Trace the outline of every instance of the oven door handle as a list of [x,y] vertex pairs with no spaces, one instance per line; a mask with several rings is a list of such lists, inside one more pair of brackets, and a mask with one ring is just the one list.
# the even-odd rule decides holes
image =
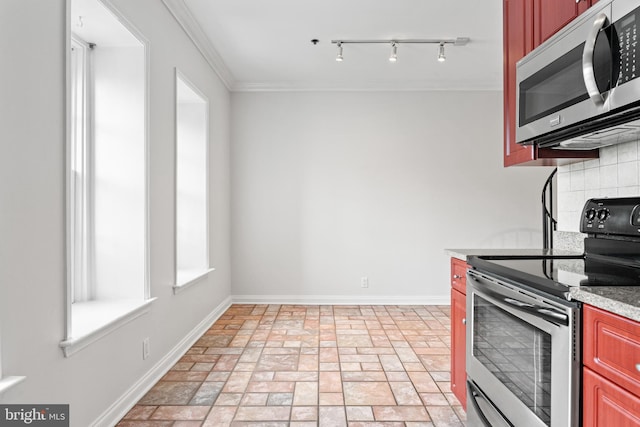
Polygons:
[[505,419],[502,415],[476,386],[472,381],[467,380],[467,393],[469,400],[473,406],[480,420],[484,427],[514,427],[511,423]]
[[504,297],[490,291],[488,293],[495,298],[517,308],[517,309],[532,315],[546,320],[556,324],[560,323],[568,327],[569,321],[569,317],[565,314],[556,311],[551,309],[536,305],[523,302],[512,298]]
[[[509,297],[501,293],[491,289],[485,284],[479,291],[495,300],[510,306],[519,311],[550,322],[554,324],[568,326],[569,324],[569,317],[567,314],[554,310],[551,308],[525,302],[512,297]],[[492,282],[489,280],[472,273],[470,270],[467,275],[475,282],[481,284],[485,281]],[[496,281],[495,285],[500,286]]]

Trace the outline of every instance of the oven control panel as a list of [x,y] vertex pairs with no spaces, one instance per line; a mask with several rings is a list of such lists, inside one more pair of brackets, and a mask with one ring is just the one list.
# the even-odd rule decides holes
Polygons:
[[600,234],[630,236],[640,236],[640,197],[631,197],[629,198],[615,198],[591,199],[586,202],[582,214],[580,231],[589,234]]

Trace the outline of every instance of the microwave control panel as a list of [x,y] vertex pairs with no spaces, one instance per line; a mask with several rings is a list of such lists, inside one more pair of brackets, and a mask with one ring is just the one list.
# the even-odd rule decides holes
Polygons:
[[637,60],[640,55],[638,40],[638,23],[640,20],[640,7],[614,23],[615,31],[618,36],[618,41],[620,57],[620,70],[618,80],[618,85],[623,84],[640,76],[640,68],[638,68]]

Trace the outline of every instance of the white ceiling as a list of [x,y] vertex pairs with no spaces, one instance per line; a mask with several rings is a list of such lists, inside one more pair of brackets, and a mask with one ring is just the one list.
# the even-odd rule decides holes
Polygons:
[[[502,0],[316,0],[164,0],[231,90],[462,90],[500,90],[502,85]],[[389,63],[390,46],[385,44],[369,45],[344,45],[344,62],[336,62],[337,47],[330,41],[342,39],[451,39],[468,36],[471,40],[467,46],[446,46],[446,63],[437,62],[437,45],[414,44],[398,45],[398,62]],[[316,46],[310,42],[315,38],[320,40]]]

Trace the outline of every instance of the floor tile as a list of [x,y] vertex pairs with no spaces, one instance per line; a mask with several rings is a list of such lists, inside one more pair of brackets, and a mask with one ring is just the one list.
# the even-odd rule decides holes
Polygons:
[[153,420],[204,420],[212,407],[208,406],[159,406],[149,418]]
[[314,406],[294,406],[291,410],[291,421],[316,421],[318,416],[318,408]]
[[291,408],[288,406],[266,407],[260,406],[256,407],[250,406],[245,407],[239,407],[234,418],[235,421],[288,421],[290,418],[290,414]]
[[345,427],[347,426],[345,410],[344,406],[328,406],[324,407],[319,407],[319,427]]
[[356,421],[373,421],[374,417],[372,409],[370,406],[346,406],[347,415],[347,419],[349,422]]
[[373,409],[374,417],[376,421],[430,421],[429,415],[423,406],[374,406]]
[[140,405],[177,405],[186,404],[189,402],[200,386],[200,383],[192,382],[173,382],[159,381],[139,402]]
[[387,382],[344,382],[343,385],[345,401],[345,405],[394,405],[395,401],[393,394]]
[[222,390],[224,383],[220,382],[204,382],[197,391],[189,403],[191,405],[213,405],[219,394]]
[[147,420],[155,410],[156,410],[157,406],[148,406],[136,405],[127,413],[123,419],[130,420]]

